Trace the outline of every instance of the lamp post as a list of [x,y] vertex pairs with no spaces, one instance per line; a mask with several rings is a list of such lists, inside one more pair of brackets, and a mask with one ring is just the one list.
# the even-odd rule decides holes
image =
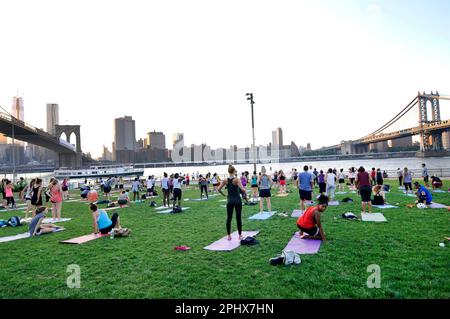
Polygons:
[[247,100],[249,100],[251,105],[252,124],[252,131],[253,141],[252,145],[253,159],[254,170],[256,173],[256,156],[255,141],[254,122],[254,115],[253,106],[255,103],[253,99],[253,93],[247,93],[246,96],[247,96]]

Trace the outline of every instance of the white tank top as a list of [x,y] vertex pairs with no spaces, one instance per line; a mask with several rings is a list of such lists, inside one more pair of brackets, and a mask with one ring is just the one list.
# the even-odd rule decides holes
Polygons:
[[181,189],[181,184],[179,180],[179,179],[174,178],[173,181],[173,185],[174,189]]
[[328,175],[327,173],[327,184],[330,185],[335,185],[335,177],[336,177],[333,173],[329,173]]

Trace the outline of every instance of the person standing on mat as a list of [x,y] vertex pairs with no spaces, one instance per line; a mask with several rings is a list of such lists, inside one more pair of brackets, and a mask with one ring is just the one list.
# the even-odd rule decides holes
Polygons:
[[425,203],[426,205],[430,205],[432,202],[433,197],[432,196],[431,192],[425,187],[420,185],[419,182],[415,182],[414,184],[416,191],[417,189],[416,194],[418,198],[418,203]]
[[166,203],[167,203],[167,207],[169,207],[170,194],[169,185],[168,175],[165,171],[163,177],[161,180],[161,186],[163,194],[163,206],[166,207]]
[[300,232],[300,239],[319,239],[325,242],[326,240],[326,235],[323,229],[321,221],[321,214],[325,212],[328,206],[328,197],[324,195],[319,195],[318,202],[317,206],[312,206],[307,209],[298,219],[296,224]]
[[404,168],[403,177],[403,184],[405,188],[405,193],[408,194],[409,190],[413,195],[412,184],[412,174],[408,169],[407,167]]
[[355,184],[356,174],[354,166],[353,168],[352,166],[349,170],[349,175],[348,173],[350,184],[350,190],[355,190]]
[[[173,204],[173,208],[174,210],[176,206],[181,207],[181,203],[182,193],[181,186],[182,178],[177,172],[174,176],[173,181],[173,200],[174,200]],[[178,205],[175,204],[178,202]]]
[[236,218],[239,237],[239,241],[243,239],[242,232],[242,202],[240,194],[246,194],[246,190],[243,186],[239,178],[236,177],[237,170],[231,164],[228,169],[229,177],[221,183],[221,184],[218,188],[218,192],[224,196],[226,195],[222,191],[222,187],[226,187],[228,191],[227,200],[227,214],[226,227],[228,236],[228,240],[232,240],[231,233],[231,223],[233,215],[233,211],[236,210]]
[[281,194],[285,194],[286,192],[286,177],[283,171],[281,170],[280,169],[278,179],[280,184],[280,188],[279,193]]
[[372,211],[371,196],[372,190],[371,186],[371,182],[369,174],[365,171],[364,167],[361,166],[358,170],[358,173],[356,179],[356,185],[359,190],[359,191],[361,198],[362,203],[361,205],[362,213],[366,213],[366,206],[368,206],[368,212],[371,213]]
[[200,200],[204,199],[203,198],[203,192],[205,192],[206,199],[208,199],[208,195],[207,182],[206,178],[201,175],[199,177],[200,194]]
[[16,208],[15,199],[14,201],[13,185],[11,181],[9,180],[7,180],[4,187],[5,195],[7,202],[7,206],[11,204],[11,208]]
[[90,210],[92,214],[93,226],[94,234],[107,234],[113,229],[121,229],[120,223],[120,219],[118,213],[113,213],[110,219],[108,215],[104,210],[99,210],[96,204],[90,204]]
[[340,171],[337,176],[339,188],[339,192],[344,192],[345,186],[345,178],[344,169],[341,168]]
[[52,204],[52,218],[58,220],[61,218],[61,213],[63,198],[63,193],[61,184],[55,179],[52,183],[52,185],[50,189],[50,201]]
[[383,175],[380,168],[378,168],[376,174],[376,184],[382,186],[384,183]]
[[323,195],[325,195],[326,191],[326,188],[325,175],[323,171],[324,170],[320,170],[320,172],[317,178],[318,179],[319,193]]
[[332,201],[333,201],[335,194],[336,186],[335,181],[336,183],[336,175],[334,174],[332,169],[330,168],[327,172],[325,182],[326,180],[326,191],[328,198]]
[[314,175],[309,172],[308,171],[308,167],[309,166],[305,165],[302,173],[300,173],[298,178],[297,185],[299,189],[300,201],[300,207],[302,211],[304,211],[306,206],[312,199],[312,193],[313,187]]
[[43,187],[42,183],[42,179],[38,178],[37,178],[33,186],[32,198],[31,203],[33,207],[32,217],[34,217],[36,215],[36,211],[42,206],[42,191]]
[[25,213],[26,214],[25,218],[27,219],[32,206],[31,202],[33,189],[33,186],[35,182],[35,179],[32,179],[28,185],[23,189],[20,195],[20,198],[24,198],[26,202],[27,205]]
[[266,174],[266,170],[264,166],[263,166],[261,170],[261,174],[262,173],[259,177],[258,182],[259,187],[260,207],[260,212],[263,212],[263,204],[264,200],[266,200],[267,208],[270,213],[271,209],[271,186],[273,185],[273,181],[270,176]]
[[256,171],[254,171],[252,176],[251,179],[252,199],[256,199],[258,198],[258,176]]

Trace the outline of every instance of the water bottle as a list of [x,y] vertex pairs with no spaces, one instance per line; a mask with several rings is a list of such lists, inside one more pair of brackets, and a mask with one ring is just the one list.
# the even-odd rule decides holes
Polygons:
[[114,239],[114,229],[112,229],[110,233],[110,239]]

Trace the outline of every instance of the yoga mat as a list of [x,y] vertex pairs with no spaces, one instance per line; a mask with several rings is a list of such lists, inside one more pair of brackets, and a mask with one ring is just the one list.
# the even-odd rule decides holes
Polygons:
[[403,194],[403,196],[414,197],[418,197],[414,194]]
[[[239,235],[237,231],[236,231],[231,234],[232,238],[232,240],[228,242],[227,236],[226,236],[215,242],[205,247],[204,248],[204,249],[212,251],[231,251],[239,247],[241,244],[240,245]],[[259,229],[258,231],[243,231],[242,234],[243,238],[247,237],[248,236],[255,236],[259,233]]]
[[207,196],[211,197],[216,197],[220,195],[218,194],[214,194],[210,195]]
[[399,207],[397,206],[387,204],[383,205],[373,205],[371,206],[376,207],[382,209],[397,208]]
[[301,210],[294,210],[292,214],[291,213],[291,217],[298,218],[303,215],[303,211]]
[[185,198],[185,199],[182,200],[184,201],[190,201],[190,199],[189,198]]
[[220,202],[227,202],[227,199],[222,199],[220,200],[218,201]]
[[330,201],[328,204],[328,206],[339,206],[339,201]]
[[447,208],[447,206],[442,204],[436,203],[430,203],[432,204],[428,205],[428,207],[434,209]]
[[283,193],[285,194],[277,194],[276,197],[286,197],[290,195],[287,193]]
[[30,237],[30,233],[27,232],[25,233],[12,236],[0,237],[0,243],[13,241],[23,239],[28,238]]
[[23,208],[15,208],[13,209],[6,209],[0,210],[0,212],[9,212],[23,210]]
[[75,202],[79,202],[83,200],[79,199],[73,199],[71,200],[65,200],[64,203]]
[[[45,224],[61,223],[64,222],[69,221],[72,219],[70,218],[61,218],[58,220],[50,218],[47,218],[43,219],[42,223]],[[28,219],[23,218],[25,219],[21,219],[21,223],[29,224],[32,220],[32,218],[26,218]]]
[[434,190],[431,192],[438,193],[448,193],[446,191],[440,190]]
[[321,240],[311,239],[301,239],[299,234],[297,231],[284,249],[284,251],[294,251],[295,253],[302,254],[317,254],[320,249],[320,248],[322,242]]
[[[170,209],[159,211],[156,213],[160,214],[170,214],[173,210],[172,208]],[[190,207],[182,207],[182,211],[184,211],[190,209]]]
[[388,222],[382,213],[361,213],[361,216],[363,221],[372,222]]
[[102,237],[108,236],[108,234],[102,235],[103,234],[98,235],[94,234],[89,234],[91,235],[87,235],[60,242],[60,243],[65,244],[80,244],[88,242]]
[[158,206],[160,207],[156,207],[155,210],[166,210],[170,208],[171,207],[166,207],[168,206],[164,207],[166,206]]
[[[119,206],[115,207],[111,207],[103,209],[105,211],[109,211],[119,209],[121,209],[121,207]],[[127,207],[129,206],[125,206],[123,207]]]
[[196,198],[198,199],[190,199],[193,201],[206,201],[209,199],[205,198],[201,198],[203,199]]
[[252,216],[247,219],[251,220],[266,220],[273,216],[276,212],[274,211],[270,211],[272,212],[261,212]]
[[336,192],[335,194],[339,195],[346,194],[348,193],[346,192]]

